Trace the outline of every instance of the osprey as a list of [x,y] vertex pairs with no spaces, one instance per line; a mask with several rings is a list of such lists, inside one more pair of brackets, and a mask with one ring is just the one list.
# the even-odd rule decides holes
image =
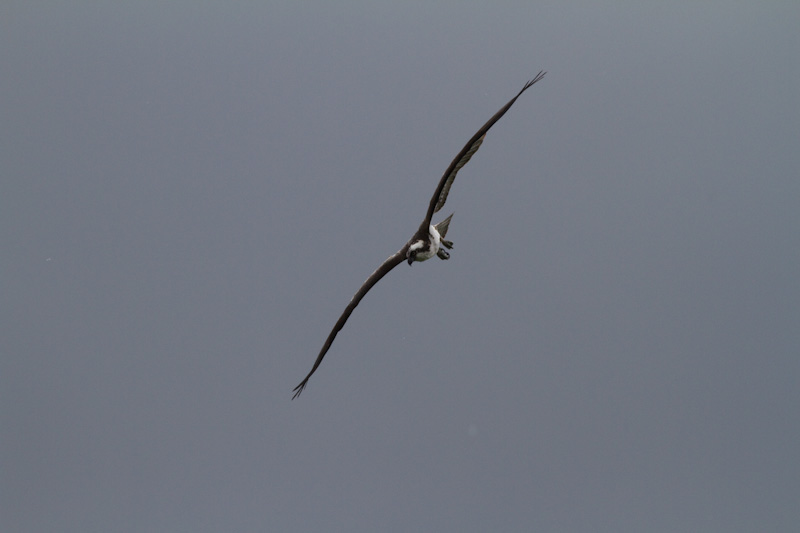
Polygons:
[[523,92],[543,78],[546,72],[540,71],[532,80],[528,81],[518,93],[476,132],[453,160],[441,178],[429,204],[426,215],[415,234],[402,248],[383,262],[367,279],[354,295],[337,321],[324,343],[310,372],[293,390],[293,399],[300,395],[306,386],[310,377],[314,374],[338,334],[355,308],[370,289],[384,276],[403,261],[407,261],[410,266],[414,261],[421,262],[436,256],[445,261],[451,256],[447,250],[453,248],[453,242],[444,239],[448,229],[452,214],[436,225],[432,225],[432,216],[440,210],[444,205],[456,174],[470,159],[479,148],[487,132],[509,109]]

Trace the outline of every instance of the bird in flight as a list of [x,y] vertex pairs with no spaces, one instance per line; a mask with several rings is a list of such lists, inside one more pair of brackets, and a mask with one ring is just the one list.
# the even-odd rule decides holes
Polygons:
[[355,308],[370,289],[391,270],[404,261],[411,265],[414,261],[421,262],[436,256],[445,261],[451,256],[447,250],[453,248],[453,243],[445,238],[453,214],[436,225],[432,225],[432,218],[444,205],[453,182],[457,173],[470,159],[479,148],[489,130],[510,108],[521,94],[544,77],[545,71],[540,71],[534,78],[526,83],[520,91],[477,131],[456,156],[442,176],[432,197],[425,217],[414,235],[402,248],[383,262],[367,279],[351,299],[326,339],[311,370],[306,376],[293,390],[293,399],[300,395],[330,348],[337,334],[342,328]]

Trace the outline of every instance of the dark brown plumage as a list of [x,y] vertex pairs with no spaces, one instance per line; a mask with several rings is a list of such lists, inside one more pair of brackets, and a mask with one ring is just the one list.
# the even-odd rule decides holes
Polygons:
[[[293,399],[302,393],[310,378],[317,369],[333,342],[336,336],[361,300],[372,287],[390,271],[405,260],[411,264],[416,258],[418,253],[424,256],[424,260],[430,257],[426,252],[438,255],[442,259],[450,258],[446,250],[440,250],[438,242],[433,247],[430,227],[433,214],[439,211],[445,203],[450,189],[457,173],[470,159],[479,148],[487,132],[508,110],[522,93],[544,77],[545,71],[540,71],[532,80],[528,81],[522,89],[475,133],[453,160],[441,178],[431,199],[426,215],[414,236],[399,250],[383,262],[367,279],[351,299],[326,339],[310,372],[293,390]],[[437,234],[436,239],[443,238],[452,216],[452,215],[436,226]],[[452,249],[452,242],[442,240],[441,245]]]

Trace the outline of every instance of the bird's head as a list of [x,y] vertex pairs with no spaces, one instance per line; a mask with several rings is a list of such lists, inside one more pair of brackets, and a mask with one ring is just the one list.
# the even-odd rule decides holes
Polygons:
[[417,254],[424,249],[426,245],[425,241],[421,240],[417,240],[409,246],[406,254],[406,258],[409,265],[410,265],[417,260]]

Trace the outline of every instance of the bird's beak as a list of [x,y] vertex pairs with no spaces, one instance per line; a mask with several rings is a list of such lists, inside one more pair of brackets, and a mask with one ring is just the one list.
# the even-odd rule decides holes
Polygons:
[[412,264],[414,260],[413,256],[409,255],[407,259],[409,266],[412,265]]

